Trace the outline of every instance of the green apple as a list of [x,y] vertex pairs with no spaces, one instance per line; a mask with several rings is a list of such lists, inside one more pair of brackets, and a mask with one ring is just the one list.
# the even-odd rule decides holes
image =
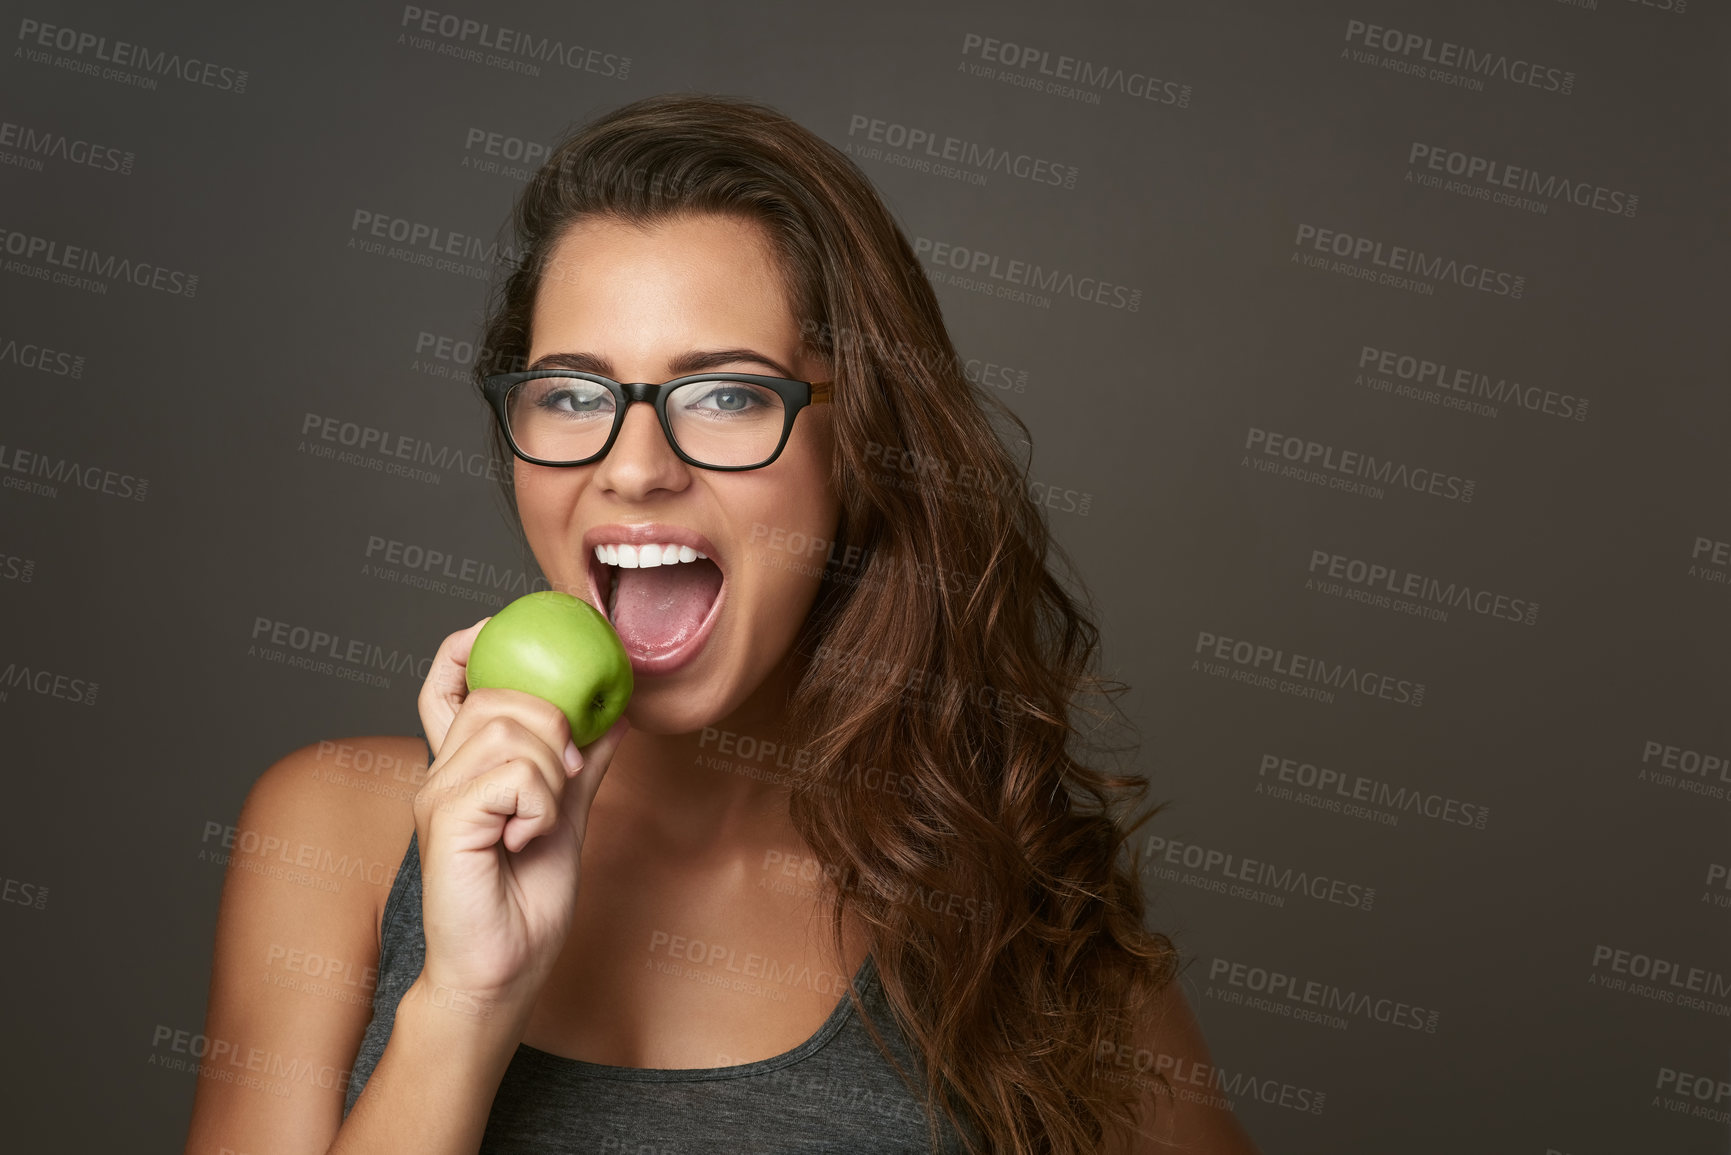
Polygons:
[[466,680],[469,688],[507,688],[533,694],[559,707],[568,719],[573,740],[581,748],[604,734],[625,710],[634,686],[629,656],[607,618],[584,601],[564,592],[545,590],[522,596],[495,613],[476,636],[468,662]]

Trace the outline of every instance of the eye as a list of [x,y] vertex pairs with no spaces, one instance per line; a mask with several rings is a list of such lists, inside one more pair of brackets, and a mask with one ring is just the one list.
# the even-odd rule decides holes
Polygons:
[[569,384],[551,385],[534,398],[535,408],[557,414],[583,415],[610,412],[613,408],[614,399],[608,390],[592,383],[577,382]]
[[780,416],[782,408],[781,394],[743,381],[693,381],[673,392],[672,402],[693,417],[708,417],[712,422],[723,418]]
[[754,390],[750,386],[732,381],[718,381],[701,387],[704,391],[684,406],[688,409],[705,409],[732,414],[763,404],[762,390]]

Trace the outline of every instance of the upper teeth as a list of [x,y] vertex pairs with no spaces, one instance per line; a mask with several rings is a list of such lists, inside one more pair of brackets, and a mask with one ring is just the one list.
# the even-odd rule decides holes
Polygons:
[[606,564],[623,568],[644,568],[688,562],[708,556],[690,547],[671,543],[661,544],[651,543],[639,546],[628,544],[599,544],[594,547],[596,558]]

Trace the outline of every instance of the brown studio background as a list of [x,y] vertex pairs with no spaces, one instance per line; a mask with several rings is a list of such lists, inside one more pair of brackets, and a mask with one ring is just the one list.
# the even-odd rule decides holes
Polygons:
[[[511,5],[436,10],[582,46],[574,67],[476,47],[389,6],[12,5],[0,88],[0,381],[0,724],[10,797],[0,846],[10,1141],[178,1152],[193,1098],[173,1033],[201,1031],[222,867],[213,858],[254,776],[288,749],[324,738],[417,730],[412,674],[377,685],[249,654],[280,622],[414,658],[504,601],[462,563],[523,570],[485,476],[485,414],[461,378],[485,282],[423,261],[494,238],[533,153],[573,122],[649,93],[688,88],[756,96],[854,153],[927,259],[959,347],[1034,430],[1034,490],[1099,601],[1108,670],[1124,680],[1156,794],[1177,800],[1140,843],[1157,898],[1149,917],[1194,959],[1184,979],[1237,1108],[1266,1151],[1724,1152],[1731,997],[1725,630],[1731,600],[1724,343],[1726,17],[1699,3],[1098,4],[1073,12],[1021,1],[997,6]],[[45,25],[207,62],[191,79],[112,61]],[[346,426],[408,451],[415,473],[340,459]],[[1292,692],[1343,668],[1388,679],[1326,701]],[[109,255],[161,270],[151,285],[100,268]],[[56,281],[71,246],[98,254],[99,268]],[[1369,455],[1381,495],[1349,488]]]

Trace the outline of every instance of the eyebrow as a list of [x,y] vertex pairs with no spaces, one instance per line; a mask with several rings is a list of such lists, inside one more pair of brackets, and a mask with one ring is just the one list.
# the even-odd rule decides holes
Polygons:
[[[732,348],[715,350],[692,350],[672,358],[668,364],[673,376],[678,377],[744,362],[756,363],[773,370],[778,377],[793,379],[795,375],[781,363],[764,354],[748,348]],[[554,352],[538,358],[530,365],[529,369],[562,368],[591,373],[617,379],[617,374],[608,359],[586,352]]]

